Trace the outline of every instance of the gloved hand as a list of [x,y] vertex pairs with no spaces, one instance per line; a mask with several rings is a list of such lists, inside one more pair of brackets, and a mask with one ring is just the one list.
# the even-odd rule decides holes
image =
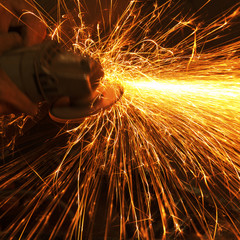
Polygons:
[[[0,3],[0,55],[9,50],[16,48],[25,46],[29,46],[40,43],[43,41],[46,35],[46,27],[42,21],[36,16],[37,12],[34,7],[34,5],[28,0],[28,4],[25,0],[1,0]],[[28,114],[33,115],[37,112],[37,106],[23,93],[19,90],[16,86],[9,78],[4,71],[0,70],[0,115],[20,112],[24,112]]]

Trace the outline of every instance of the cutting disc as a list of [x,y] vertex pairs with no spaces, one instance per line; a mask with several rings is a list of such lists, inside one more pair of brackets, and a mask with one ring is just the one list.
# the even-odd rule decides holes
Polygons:
[[94,115],[104,110],[109,108],[113,105],[119,100],[120,100],[124,92],[122,86],[118,85],[112,85],[107,87],[103,86],[98,89],[99,93],[95,99],[88,103],[80,104],[72,104],[69,98],[62,98],[56,101],[51,107],[49,111],[49,115],[51,118],[53,120],[60,123],[77,123],[81,122],[85,118],[89,116]]

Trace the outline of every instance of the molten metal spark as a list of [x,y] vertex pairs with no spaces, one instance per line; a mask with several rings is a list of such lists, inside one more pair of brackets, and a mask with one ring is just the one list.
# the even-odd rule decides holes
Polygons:
[[[152,38],[147,37],[150,30],[168,8],[170,3],[160,6],[154,5],[154,12],[141,18],[142,40],[135,43],[130,38],[138,32],[137,27],[140,23],[137,2],[132,1],[115,27],[104,41],[100,36],[100,27],[97,43],[89,39],[80,43],[84,30],[74,26],[75,35],[74,50],[84,51],[91,55],[100,59],[105,70],[105,78],[102,84],[114,84],[119,81],[125,88],[124,98],[109,110],[83,120],[78,126],[56,126],[47,119],[41,121],[18,139],[13,152],[4,153],[5,163],[1,168],[1,211],[1,217],[5,220],[0,234],[7,239],[40,239],[44,237],[48,239],[93,239],[100,238],[139,239],[180,239],[189,235],[201,239],[217,239],[227,233],[229,238],[240,237],[239,204],[240,164],[239,160],[240,128],[240,74],[238,53],[240,44],[237,40],[230,44],[199,53],[204,44],[215,39],[215,33],[228,27],[228,22],[238,15],[239,8],[233,13],[229,11],[228,17],[216,20],[206,28],[194,27],[194,15],[187,19],[173,20],[177,23],[165,31],[156,33]],[[185,28],[192,29],[191,33],[173,48],[162,47],[169,37]],[[20,121],[3,119],[2,124],[14,124]],[[58,26],[54,32],[58,37],[65,34],[56,33],[60,30]],[[10,146],[5,143],[1,149],[5,150]]]

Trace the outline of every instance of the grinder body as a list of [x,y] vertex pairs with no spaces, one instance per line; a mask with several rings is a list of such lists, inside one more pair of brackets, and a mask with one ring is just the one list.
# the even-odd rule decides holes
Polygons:
[[83,118],[96,113],[112,105],[122,96],[123,92],[121,87],[102,88],[100,82],[104,75],[103,70],[99,62],[88,57],[80,55],[67,51],[54,41],[49,41],[42,44],[27,48],[17,49],[9,52],[0,57],[0,66],[20,90],[31,100],[35,103],[45,101],[49,103],[50,107],[50,115],[53,120],[60,122],[67,122],[65,121],[77,122]]

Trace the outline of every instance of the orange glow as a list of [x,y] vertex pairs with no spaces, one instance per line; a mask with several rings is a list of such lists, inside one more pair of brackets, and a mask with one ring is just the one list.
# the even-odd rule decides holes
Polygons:
[[[240,39],[233,43],[213,49],[202,51],[204,44],[211,40],[211,36],[228,26],[233,18],[239,15],[239,9],[211,23],[207,29],[195,26],[196,16],[194,15],[189,19],[182,19],[178,15],[174,20],[175,24],[172,28],[158,32],[151,38],[147,34],[152,25],[164,14],[166,9],[172,5],[155,6],[155,11],[142,18],[133,0],[109,35],[104,38],[100,36],[101,30],[98,24],[98,38],[94,41],[84,27],[72,26],[76,35],[71,39],[75,52],[83,52],[100,60],[105,72],[104,85],[119,83],[124,86],[124,96],[112,108],[85,119],[77,126],[66,125],[40,145],[13,160],[10,164],[3,165],[0,179],[2,188],[14,183],[19,178],[27,179],[22,186],[2,201],[0,207],[5,205],[21,193],[29,199],[4,236],[39,236],[49,229],[51,217],[60,209],[56,223],[51,229],[50,240],[62,233],[66,239],[86,239],[88,231],[94,235],[91,224],[97,212],[99,201],[103,205],[106,221],[102,220],[104,227],[104,240],[109,236],[111,228],[115,229],[119,239],[129,239],[129,227],[133,239],[167,239],[184,236],[189,229],[193,235],[200,238],[218,239],[221,230],[227,229],[236,237],[240,236],[239,212],[240,160],[239,148],[240,144],[240,62],[239,57]],[[186,27],[192,32],[174,47],[168,48],[163,46],[171,34],[179,31]],[[140,22],[144,23],[142,40],[135,42],[130,38]],[[60,24],[52,34],[54,38],[58,31],[64,31]],[[10,126],[14,120],[3,120],[1,124]],[[79,43],[79,34],[87,36],[85,40]],[[39,211],[41,216],[33,221],[33,215]],[[82,5],[77,0],[80,13]],[[23,121],[24,116],[16,121]],[[6,150],[8,144],[1,149]],[[96,216],[102,216],[100,211]]]

